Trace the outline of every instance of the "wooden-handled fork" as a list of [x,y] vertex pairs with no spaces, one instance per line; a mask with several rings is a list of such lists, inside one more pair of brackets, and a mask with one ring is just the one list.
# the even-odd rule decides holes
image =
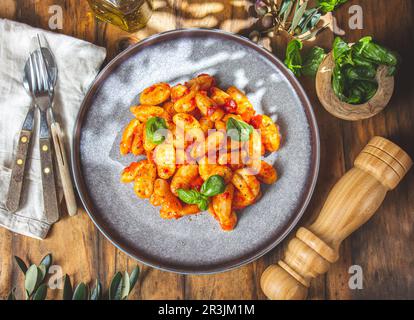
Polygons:
[[402,149],[387,139],[380,137],[374,137],[357,157],[354,163],[354,167],[343,176],[332,189],[316,221],[311,226],[299,228],[295,237],[288,244],[284,259],[280,260],[277,265],[271,265],[263,273],[261,279],[261,288],[269,299],[305,299],[311,279],[328,271],[330,264],[338,260],[339,256],[338,252],[341,242],[370,218],[376,211],[384,200],[386,193],[396,187],[412,165],[412,160]]
[[43,59],[43,64],[45,68],[49,91],[50,101],[47,111],[48,113],[50,124],[50,128],[59,172],[66,204],[69,215],[72,216],[77,213],[77,205],[73,186],[69,168],[69,163],[67,159],[63,137],[63,131],[62,131],[59,123],[55,119],[53,111],[53,100],[55,84],[57,77],[57,67],[52,53],[44,36],[38,36],[38,40],[42,59]]

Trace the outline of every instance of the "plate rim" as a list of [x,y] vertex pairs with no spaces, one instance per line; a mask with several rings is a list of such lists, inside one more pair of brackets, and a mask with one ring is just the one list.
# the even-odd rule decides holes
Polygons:
[[[130,257],[146,265],[160,270],[182,274],[213,274],[233,270],[256,260],[270,251],[283,241],[297,224],[303,215],[312,197],[318,178],[320,166],[320,140],[319,129],[313,109],[307,94],[298,80],[273,53],[258,45],[247,38],[241,35],[219,29],[201,28],[183,28],[163,32],[152,35],[131,46],[113,58],[99,73],[91,84],[82,102],[76,118],[71,144],[71,169],[76,189],[83,206],[89,217],[100,232],[118,249]],[[294,215],[283,228],[283,232],[278,237],[273,239],[260,250],[245,258],[241,257],[226,263],[211,267],[203,268],[173,267],[162,262],[154,262],[144,256],[128,251],[127,245],[119,243],[98,221],[96,211],[93,207],[93,203],[88,195],[86,186],[82,176],[80,160],[80,142],[82,123],[90,106],[89,102],[94,96],[114,67],[123,62],[124,58],[146,46],[161,40],[165,37],[189,36],[197,34],[210,34],[217,35],[234,40],[253,49],[266,58],[282,72],[294,89],[303,106],[308,121],[311,140],[311,160],[309,177],[299,203],[298,209]]]

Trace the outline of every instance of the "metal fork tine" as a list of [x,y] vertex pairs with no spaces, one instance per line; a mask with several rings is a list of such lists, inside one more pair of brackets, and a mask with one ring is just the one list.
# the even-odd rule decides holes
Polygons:
[[45,73],[45,69],[43,61],[41,56],[40,51],[36,51],[37,55],[37,60],[40,76],[41,86],[41,90],[42,92],[46,92],[48,87],[47,80]]
[[31,78],[29,82],[29,86],[31,90],[32,93],[34,93],[37,89],[35,75],[36,75],[34,62],[33,55],[32,53],[29,58],[30,74],[30,78]]
[[36,91],[40,91],[42,90],[41,85],[42,87],[42,84],[40,76],[40,71],[39,67],[38,58],[37,52],[34,52],[33,55],[34,66],[35,76]]

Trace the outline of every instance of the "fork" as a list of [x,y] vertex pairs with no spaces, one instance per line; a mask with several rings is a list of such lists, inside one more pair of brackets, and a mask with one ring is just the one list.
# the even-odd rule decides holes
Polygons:
[[41,172],[43,191],[44,208],[47,221],[51,224],[55,222],[59,219],[59,209],[58,205],[55,180],[52,155],[51,143],[50,138],[51,138],[47,120],[47,112],[50,102],[48,79],[39,48],[30,55],[32,69],[32,76],[34,104],[39,110],[40,116],[39,142],[41,166]]

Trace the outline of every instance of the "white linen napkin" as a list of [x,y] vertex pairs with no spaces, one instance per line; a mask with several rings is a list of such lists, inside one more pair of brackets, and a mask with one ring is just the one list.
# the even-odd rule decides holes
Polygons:
[[[55,92],[54,109],[56,118],[60,123],[65,135],[65,140],[68,157],[74,124],[82,101],[90,85],[96,76],[106,55],[106,50],[84,41],[63,35],[34,28],[24,24],[0,18],[0,225],[17,233],[40,239],[44,239],[47,235],[50,225],[46,222],[46,218],[44,213],[37,129],[38,125],[35,126],[32,137],[31,153],[29,157],[19,210],[15,213],[10,213],[5,210],[5,204],[10,180],[12,163],[20,130],[32,100],[22,84],[24,66],[29,55],[31,40],[37,33],[43,33],[55,57],[58,69],[58,79]],[[56,177],[60,176],[56,171]]]

